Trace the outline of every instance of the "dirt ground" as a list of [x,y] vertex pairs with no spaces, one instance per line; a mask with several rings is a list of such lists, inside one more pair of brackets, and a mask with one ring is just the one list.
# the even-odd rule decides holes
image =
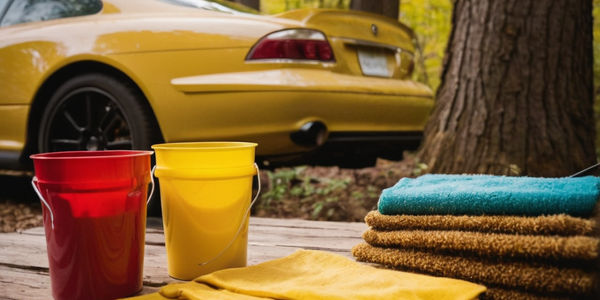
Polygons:
[[406,159],[400,162],[378,160],[376,166],[362,169],[343,169],[336,167],[311,167],[303,166],[291,168],[278,169],[273,172],[263,172],[261,179],[265,189],[260,200],[253,209],[253,216],[284,218],[299,218],[311,220],[342,221],[362,221],[367,212],[376,208],[377,202],[382,189],[392,186],[402,177],[413,177],[424,171],[425,166],[417,162],[413,156],[405,155]]
[[[343,169],[336,167],[316,167],[302,166],[261,172],[262,192],[252,211],[252,216],[283,218],[298,218],[312,220],[345,221],[362,221],[367,212],[375,208],[381,190],[395,184],[400,178],[417,176],[426,168],[408,153],[403,161],[397,162],[378,160],[376,166],[362,169]],[[37,226],[42,226],[41,206],[32,190],[27,177],[1,176],[0,181],[0,232],[9,232],[18,231]]]
[[5,200],[0,203],[0,232],[10,232],[23,230],[31,227],[42,226],[42,218],[40,205],[36,203],[30,203],[26,204],[22,203],[16,203],[11,200]]

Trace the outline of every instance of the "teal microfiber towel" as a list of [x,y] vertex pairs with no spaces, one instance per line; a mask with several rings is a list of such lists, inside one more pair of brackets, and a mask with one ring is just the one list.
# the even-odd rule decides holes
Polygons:
[[378,203],[378,209],[381,214],[392,215],[404,214],[421,215],[521,215],[532,216],[564,213],[575,216],[587,216],[592,214],[599,195],[600,181],[598,177],[591,176],[571,178],[551,178],[515,177],[484,175],[451,175],[429,174],[415,178],[404,178],[392,187],[383,190]]

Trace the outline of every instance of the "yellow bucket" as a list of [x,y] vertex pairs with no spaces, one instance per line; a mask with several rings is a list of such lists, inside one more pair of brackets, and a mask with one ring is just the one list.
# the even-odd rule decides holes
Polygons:
[[238,142],[198,142],[196,143],[172,143],[152,145],[156,155],[155,176],[159,178],[161,199],[168,265],[168,274],[175,279],[190,280],[202,275],[225,268],[247,266],[247,242],[249,211],[251,206],[252,180],[258,169],[254,162],[255,148],[258,144]]

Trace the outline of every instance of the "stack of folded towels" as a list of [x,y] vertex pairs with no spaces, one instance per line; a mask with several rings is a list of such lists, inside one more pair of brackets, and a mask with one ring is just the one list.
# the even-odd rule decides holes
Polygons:
[[355,246],[351,252],[360,261],[382,264],[387,267],[427,274],[462,279],[485,285],[488,289],[484,297],[488,299],[600,299],[598,274],[600,270],[599,257],[600,238],[598,238],[596,204],[600,190],[600,179],[592,176],[575,178],[541,178],[480,175],[425,175],[415,179],[403,178],[394,186],[383,191],[378,204],[378,211],[370,212],[365,219],[370,228],[363,236],[366,242]]

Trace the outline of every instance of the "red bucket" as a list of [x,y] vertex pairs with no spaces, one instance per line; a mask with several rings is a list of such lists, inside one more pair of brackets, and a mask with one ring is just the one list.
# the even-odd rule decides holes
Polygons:
[[46,153],[32,155],[36,177],[32,180],[42,204],[53,297],[57,299],[112,299],[132,295],[142,289],[142,276],[145,234],[147,189],[150,178],[150,163],[151,151],[77,151]]

